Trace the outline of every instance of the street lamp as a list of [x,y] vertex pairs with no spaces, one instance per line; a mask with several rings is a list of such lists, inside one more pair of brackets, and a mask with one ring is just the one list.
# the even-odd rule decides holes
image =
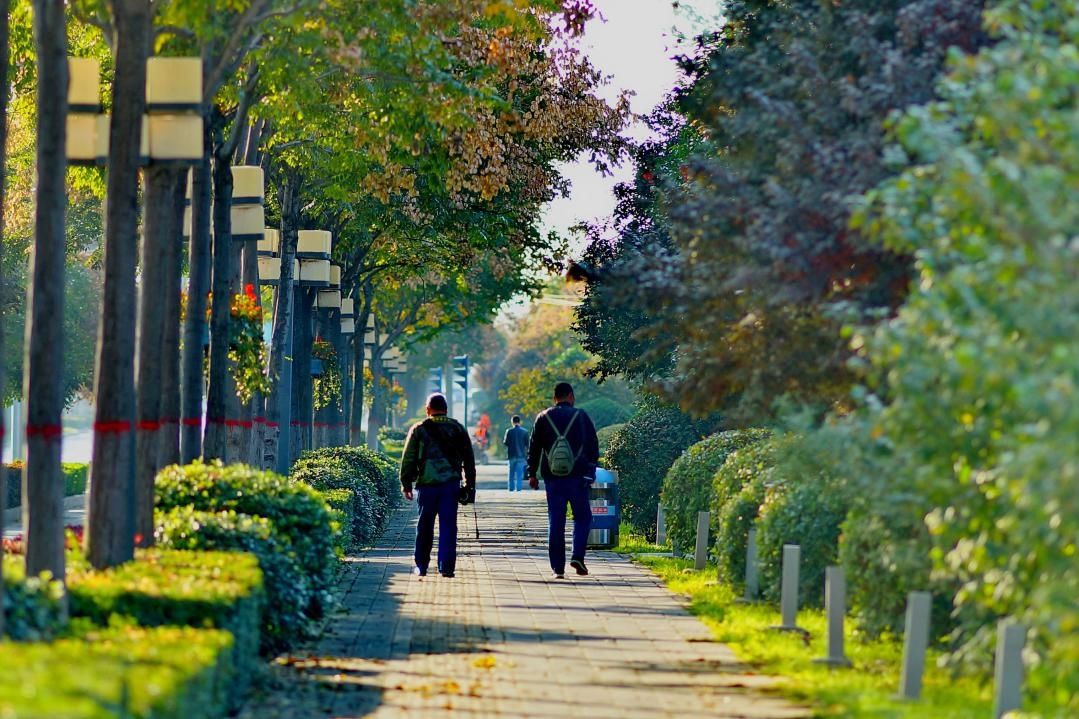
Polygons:
[[66,156],[70,164],[80,166],[92,166],[97,163],[98,153],[98,135],[99,115],[101,111],[100,94],[100,63],[97,59],[68,57],[69,80],[68,91],[68,101],[69,113],[66,119]]
[[152,57],[147,59],[146,74],[146,114],[143,125],[144,154],[152,165],[189,165],[202,159],[204,152],[202,101],[202,60],[197,57]]
[[231,211],[232,237],[234,241],[265,240],[264,173],[260,166],[232,166],[233,194]]

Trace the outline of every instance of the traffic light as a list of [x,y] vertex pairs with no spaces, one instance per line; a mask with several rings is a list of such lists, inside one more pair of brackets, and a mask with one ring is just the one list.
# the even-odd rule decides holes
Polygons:
[[443,377],[443,369],[439,367],[430,370],[428,379],[429,383],[429,393],[442,393]]

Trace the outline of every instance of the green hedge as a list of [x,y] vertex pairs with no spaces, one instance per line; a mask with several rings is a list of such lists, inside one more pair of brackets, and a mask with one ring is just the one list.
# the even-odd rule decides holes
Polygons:
[[179,507],[168,511],[159,511],[155,517],[155,537],[158,547],[177,550],[245,551],[254,555],[262,572],[266,598],[261,617],[261,633],[260,646],[263,654],[274,654],[287,648],[292,642],[305,636],[310,622],[305,612],[312,599],[311,582],[289,551],[287,545],[277,540],[271,523],[265,518],[239,514],[235,512],[202,512],[189,507]]
[[745,560],[748,541],[748,533],[758,518],[760,505],[764,502],[766,493],[766,475],[762,474],[749,481],[742,489],[716,510],[713,503],[713,516],[717,521],[714,549],[720,578],[739,589],[744,587],[746,564]]
[[228,701],[236,672],[231,665],[233,638],[227,631],[181,627],[142,628],[125,626],[93,630],[49,643],[0,643],[3,669],[0,673],[0,715],[8,719],[115,719],[217,719],[228,714]]
[[241,465],[224,466],[220,461],[209,464],[196,462],[189,465],[167,467],[159,473],[156,483],[156,508],[164,512],[180,507],[189,506],[198,511],[211,512],[233,511],[240,514],[266,518],[273,527],[274,538],[285,546],[312,583],[312,601],[307,610],[310,616],[319,617],[334,603],[332,588],[336,574],[335,532],[330,508],[318,491],[300,481]]
[[[62,463],[65,488],[65,497],[80,495],[86,492],[88,473],[88,463]],[[24,465],[20,462],[2,465],[2,471],[7,480],[7,508],[13,508],[21,505],[21,479]]]
[[356,548],[355,536],[357,532],[357,516],[355,511],[357,503],[356,492],[350,488],[320,490],[320,493],[329,506],[338,529],[335,535],[335,544],[339,555],[344,556],[349,550]]
[[703,511],[711,511],[712,499],[714,491],[713,478],[732,452],[769,436],[768,430],[752,429],[722,432],[711,436],[691,446],[673,463],[664,480],[660,497],[667,512],[667,530],[673,546],[676,550],[689,551],[694,546],[696,529],[697,513]]
[[396,465],[383,455],[361,447],[336,447],[304,452],[293,466],[291,477],[321,491],[346,489],[352,491],[351,520],[353,542],[360,546],[370,544],[384,529],[392,511],[399,501],[400,491]]
[[39,641],[51,639],[63,628],[63,617],[61,600],[63,596],[63,584],[46,576],[26,578],[22,557],[5,555],[1,573],[4,586],[4,593],[2,610],[4,614],[4,636],[17,641]]
[[655,537],[655,521],[661,485],[670,467],[686,448],[700,440],[706,432],[705,423],[695,421],[676,408],[649,403],[642,407],[610,440],[605,457],[606,466],[619,472],[620,494],[625,521],[651,540]]
[[72,554],[67,585],[70,614],[74,617],[83,617],[101,626],[106,626],[116,617],[126,617],[144,627],[171,626],[212,627],[229,631],[234,639],[230,647],[233,676],[227,678],[229,706],[239,707],[255,667],[260,641],[260,624],[264,604],[263,577],[256,556],[244,553],[153,549],[138,552],[136,560],[105,571],[94,571],[77,554]]
[[600,397],[577,405],[588,414],[597,430],[606,427],[624,423],[630,419],[634,412],[634,408],[604,397]]
[[609,447],[612,438],[623,429],[624,424],[616,424],[597,429],[597,437],[599,445],[601,460],[605,460]]

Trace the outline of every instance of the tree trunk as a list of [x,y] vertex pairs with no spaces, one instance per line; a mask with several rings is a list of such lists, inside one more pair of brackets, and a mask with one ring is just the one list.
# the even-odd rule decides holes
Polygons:
[[150,46],[151,10],[146,0],[112,0],[115,29],[115,81],[113,87],[104,259],[105,274],[95,377],[96,418],[90,482],[88,559],[99,570],[133,559],[135,510],[134,440],[131,429],[135,411],[134,363],[136,311],[135,280],[138,220],[138,181],[142,119],[145,109],[146,63]]
[[170,208],[171,213],[172,231],[163,261],[165,282],[162,289],[165,300],[164,304],[161,355],[162,366],[160,414],[162,418],[159,439],[157,464],[158,468],[179,463],[180,459],[181,373],[180,337],[181,329],[181,280],[183,260],[182,224],[183,220],[186,170],[171,189]]
[[186,464],[202,456],[202,425],[205,378],[204,369],[207,302],[211,279],[212,247],[211,228],[211,197],[212,187],[210,149],[212,145],[212,124],[207,120],[204,135],[204,155],[201,162],[193,168],[192,195],[192,224],[189,248],[189,282],[184,325],[181,388],[182,411],[181,426],[181,461]]
[[289,449],[292,417],[291,410],[292,402],[293,362],[292,355],[295,307],[293,280],[293,265],[298,239],[299,209],[298,205],[299,179],[293,172],[286,172],[279,193],[282,223],[281,228],[281,259],[280,280],[277,292],[269,362],[269,375],[273,381],[273,388],[268,403],[269,411],[268,430],[271,436],[267,443],[268,453],[273,461],[272,468],[283,474],[287,473],[292,459]]
[[341,394],[336,398],[331,406],[330,417],[329,421],[330,425],[327,435],[327,442],[329,446],[344,446],[347,442],[344,420],[344,410],[346,398],[347,376],[346,348],[342,340],[340,310],[331,310],[328,338],[336,353],[338,360],[338,370]]
[[203,449],[203,460],[227,459],[228,441],[226,425],[230,379],[228,354],[230,334],[231,264],[232,257],[231,216],[232,174],[229,154],[222,157],[215,152],[213,172],[214,188],[214,208],[213,263],[209,378],[207,397],[206,426]]
[[[9,0],[0,0],[0,287],[4,287],[3,274],[3,243],[5,234],[4,213],[6,194],[6,153],[2,150],[6,149],[7,128],[9,47]],[[3,519],[6,509],[7,487],[7,472],[0,471],[0,538],[3,538]],[[4,396],[6,390],[5,373],[0,373],[0,396]],[[4,583],[0,576],[0,608],[5,605],[4,594]],[[0,357],[4,356],[4,330],[0,326]],[[0,639],[4,634],[4,612],[0,610]],[[0,410],[0,439],[4,434],[4,413]],[[0,567],[2,567],[4,554],[2,541],[0,541]],[[0,466],[2,466],[2,442],[0,442]]]
[[[244,420],[251,423],[251,428],[248,432],[247,442],[242,449],[244,455],[241,460],[257,467],[263,468],[262,454],[265,441],[266,426],[265,397],[260,393],[255,393],[251,400],[244,409]],[[244,286],[250,285],[254,287],[258,305],[262,309],[258,269],[258,240],[248,240],[244,242],[242,264],[241,281]],[[258,120],[251,125],[242,142],[238,144],[237,153],[241,154],[241,160],[245,165],[254,166],[259,164],[259,148],[266,121]]]
[[175,225],[175,209],[176,187],[182,187],[185,174],[181,168],[154,166],[145,171],[144,233],[140,258],[141,276],[138,321],[138,331],[136,435],[136,511],[135,532],[142,538],[141,546],[150,546],[153,542],[154,479],[159,468],[158,460],[161,437],[163,359],[162,355],[166,308],[172,299],[168,293],[162,302],[162,294],[171,284],[169,274],[171,263],[169,257],[173,254],[181,228]]
[[365,363],[364,356],[366,327],[371,311],[373,299],[373,289],[370,282],[366,282],[362,287],[363,297],[361,311],[357,313],[355,325],[356,333],[354,337],[353,352],[354,357],[353,366],[354,380],[352,398],[352,408],[350,416],[351,445],[356,446],[364,446],[365,442],[362,422],[364,405],[364,371]]
[[372,404],[370,409],[367,430],[367,446],[373,450],[379,451],[378,429],[382,426],[385,413],[385,392],[381,385],[382,374],[381,367],[382,348],[377,345],[372,348],[371,371],[373,376],[372,387]]
[[296,324],[293,347],[293,390],[292,425],[290,455],[294,460],[302,451],[311,447],[311,434],[313,415],[311,367],[312,323],[312,315],[314,300],[314,290],[300,288],[297,294]]
[[31,576],[47,570],[61,581],[64,577],[63,481],[61,467],[61,416],[63,408],[63,328],[65,256],[66,166],[67,55],[64,3],[56,0],[36,0],[33,4],[33,20],[38,72],[37,95],[37,176],[34,212],[34,242],[31,261],[31,279],[27,297],[24,373],[24,399],[27,409],[26,441],[28,454],[23,476],[22,516],[26,543],[26,569]]
[[[225,428],[226,444],[225,461],[230,464],[245,461],[247,457],[243,449],[250,445],[250,435],[251,419],[247,410],[249,405],[241,402],[237,392],[237,387],[232,371],[233,362],[229,360],[225,381]],[[230,299],[243,291],[242,280],[244,243],[232,240],[230,231],[229,287],[228,294]]]

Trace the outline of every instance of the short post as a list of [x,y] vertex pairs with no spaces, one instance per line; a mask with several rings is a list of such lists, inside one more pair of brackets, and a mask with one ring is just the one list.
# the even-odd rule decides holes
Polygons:
[[900,699],[920,699],[926,654],[928,648],[931,606],[931,594],[927,592],[911,592],[908,597],[905,625],[903,658],[899,694]]
[[665,510],[661,502],[657,507],[657,523],[656,544],[662,546],[667,543],[667,536],[666,517]]
[[749,528],[748,535],[746,553],[745,580],[745,601],[750,602],[755,601],[758,595],[759,587],[758,572],[757,549],[757,528]]
[[998,626],[998,639],[995,660],[994,702],[993,717],[999,719],[1009,712],[1021,709],[1022,684],[1024,671],[1022,657],[1026,636],[1026,627],[1008,620],[1002,620]]
[[841,566],[828,566],[826,570],[826,581],[825,594],[827,622],[827,656],[814,661],[832,666],[848,667],[852,664],[845,654],[844,640],[844,626],[846,607],[846,585],[844,572]]
[[800,546],[787,544],[783,548],[781,592],[781,625],[773,628],[782,631],[805,633],[805,630],[797,625],[799,580]]
[[697,525],[696,540],[694,560],[695,569],[700,570],[704,569],[707,565],[709,532],[710,512],[704,511],[697,513]]

